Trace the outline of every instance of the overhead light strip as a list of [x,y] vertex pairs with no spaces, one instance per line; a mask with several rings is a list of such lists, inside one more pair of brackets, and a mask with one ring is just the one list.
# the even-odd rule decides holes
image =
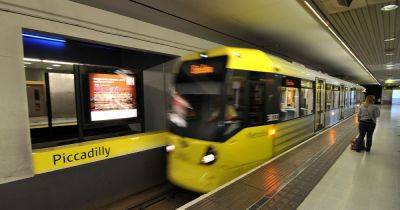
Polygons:
[[54,64],[53,66],[58,67],[62,64],[67,65],[79,65],[79,63],[66,62],[62,61],[50,60],[45,60],[34,58],[23,58],[24,61],[39,62]]
[[304,2],[307,6],[314,14],[329,30],[335,37],[335,38],[339,40],[340,42],[345,48],[356,60],[371,77],[380,85],[381,85],[379,82],[366,67],[360,60],[352,51],[342,39],[336,33],[321,16],[307,1],[304,1]]
[[50,41],[59,42],[65,43],[67,41],[63,39],[61,39],[48,37],[36,35],[31,34],[23,33],[22,36],[27,37],[39,39]]

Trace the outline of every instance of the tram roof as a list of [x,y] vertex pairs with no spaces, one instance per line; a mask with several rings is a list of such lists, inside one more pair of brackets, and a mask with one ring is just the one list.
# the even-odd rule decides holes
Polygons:
[[279,57],[272,55],[266,53],[260,50],[248,48],[221,47],[221,48],[213,49],[205,52],[192,54],[184,57],[182,61],[195,60],[199,59],[202,57],[199,55],[203,54],[209,57],[228,56],[228,62],[226,66],[229,69],[233,69],[253,71],[266,72],[279,74],[301,78],[311,80],[315,80],[316,77],[321,79],[325,79],[328,84],[338,85],[343,84],[349,88],[355,87],[358,89],[364,89],[363,87],[353,83],[333,77],[327,74],[309,69],[299,64],[292,63],[285,60]]

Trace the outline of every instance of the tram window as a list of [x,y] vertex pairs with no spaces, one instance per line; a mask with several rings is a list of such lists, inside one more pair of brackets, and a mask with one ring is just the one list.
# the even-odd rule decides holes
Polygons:
[[350,94],[351,94],[351,107],[354,107],[356,103],[356,97],[355,92],[353,89]]
[[249,82],[249,106],[248,119],[248,123],[251,125],[261,124],[264,123],[264,94],[265,86],[262,82],[258,82],[253,81]]
[[244,72],[236,71],[227,84],[227,100],[225,108],[225,120],[235,122],[243,120],[245,117],[246,108],[247,104],[246,103],[245,89],[246,85],[246,78],[247,72]]
[[345,107],[348,107],[346,108],[350,107],[350,91],[345,91]]
[[227,74],[226,83],[218,81],[199,81],[187,83],[176,83],[172,103],[172,109],[169,115],[170,123],[170,128],[172,132],[177,134],[200,139],[219,142],[225,140],[234,134],[245,125],[244,121],[249,119],[246,115],[248,104],[248,83],[247,78],[248,72],[244,71],[231,71]]
[[263,79],[264,79],[265,75],[264,73],[255,72],[251,72],[249,75],[248,80],[248,110],[247,123],[250,125],[254,125],[261,124],[265,123],[265,91],[266,85]]
[[266,73],[265,75],[264,82],[266,86],[265,89],[265,99],[264,99],[266,122],[269,123],[273,123],[277,121],[279,121],[280,111],[280,87],[282,83],[282,77],[279,75]]
[[222,92],[221,93],[223,83],[214,81],[208,82],[200,81],[202,82],[186,83],[177,83],[175,87],[176,89],[172,93],[172,109],[169,115],[170,125],[171,131],[177,134],[200,139],[215,141],[219,141],[221,132],[225,127],[222,123],[229,120],[228,117],[234,117],[232,113],[228,113],[222,114],[224,111]]
[[281,115],[280,117],[281,121],[284,121],[292,119],[299,117],[299,88],[291,87],[281,87]]
[[334,90],[333,93],[333,107],[334,109],[338,109],[339,107],[340,100],[339,95],[340,97],[340,91],[338,90]]
[[314,104],[314,102],[313,97],[314,97],[313,93],[313,89],[306,88],[302,88],[301,91],[300,108],[300,112],[301,116],[305,116],[313,114]]
[[326,110],[330,110],[333,109],[333,96],[332,85],[327,84],[326,87]]

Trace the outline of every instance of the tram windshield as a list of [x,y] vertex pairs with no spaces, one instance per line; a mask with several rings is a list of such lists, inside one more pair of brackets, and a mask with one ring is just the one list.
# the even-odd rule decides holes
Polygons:
[[[205,60],[188,62],[183,64],[175,82],[175,86],[171,94],[171,109],[168,115],[170,131],[178,135],[204,140],[217,141],[223,141],[227,135],[237,127],[236,123],[238,116],[233,105],[225,105],[227,100],[224,93],[225,79],[226,70],[222,61],[214,59]],[[208,69],[202,70],[196,69],[196,75],[190,74],[193,70],[193,66],[207,68],[212,68],[213,70]],[[205,74],[200,76],[197,72],[209,72],[207,76]]]

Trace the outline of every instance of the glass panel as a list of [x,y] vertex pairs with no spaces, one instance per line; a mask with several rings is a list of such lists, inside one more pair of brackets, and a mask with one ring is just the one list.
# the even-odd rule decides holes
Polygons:
[[333,104],[334,104],[333,108],[335,109],[339,108],[339,104],[340,100],[339,95],[340,95],[340,91],[333,91]]
[[354,107],[356,102],[356,97],[355,92],[353,89],[351,92],[351,107]]
[[59,126],[76,125],[77,123],[76,112],[74,84],[74,74],[58,73],[49,73],[49,82],[51,103],[52,115],[52,126],[55,127]]
[[224,121],[225,129],[222,135],[224,138],[232,135],[236,133],[243,126],[243,122],[246,118],[245,114],[246,114],[247,101],[245,91],[246,93],[246,78],[247,72],[236,71],[231,81],[227,85],[227,102],[224,108],[225,109],[224,114],[225,112]]
[[263,82],[251,81],[250,80],[249,89],[249,104],[248,123],[251,125],[257,124],[264,123],[264,93],[265,85]]
[[331,110],[333,107],[333,96],[332,85],[326,85],[326,110]]
[[346,108],[350,107],[350,91],[345,91],[345,106]]
[[316,83],[316,106],[315,104],[316,113],[319,113],[321,110],[321,85],[318,80]]
[[318,130],[322,129],[325,125],[325,112],[324,114],[325,106],[325,81],[323,80],[317,79],[316,82],[316,105],[315,124],[315,129]]
[[222,83],[218,82],[196,82],[192,83],[176,84],[176,89],[172,93],[171,107],[172,109],[169,118],[171,126],[171,131],[179,135],[206,140],[216,140],[221,126],[218,126],[218,122],[223,120],[222,109]]
[[300,105],[301,116],[305,116],[308,115],[313,114],[314,108],[314,102],[313,97],[314,97],[313,93],[313,89],[309,89],[303,88],[301,90],[301,107]]
[[299,90],[298,88],[290,87],[281,87],[281,114],[280,118],[283,122],[284,121],[292,119],[299,117]]

